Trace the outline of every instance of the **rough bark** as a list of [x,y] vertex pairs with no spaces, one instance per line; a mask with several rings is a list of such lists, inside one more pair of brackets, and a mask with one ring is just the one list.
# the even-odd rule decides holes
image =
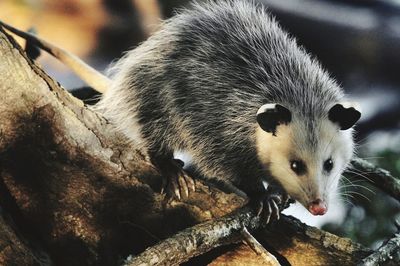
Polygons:
[[[237,195],[224,193],[199,181],[196,192],[186,199],[167,203],[160,194],[161,178],[156,170],[149,162],[144,152],[138,150],[120,134],[103,118],[65,91],[36,65],[27,58],[15,42],[0,29],[0,205],[11,222],[4,225],[0,231],[0,262],[11,265],[19,259],[23,265],[45,264],[66,265],[119,265],[129,255],[137,255],[152,246],[147,252],[171,241],[178,241],[173,256],[180,258],[174,262],[185,261],[219,245],[240,241],[239,231],[245,223],[252,230],[258,228],[257,220],[247,207],[240,209],[246,201]],[[334,262],[355,263],[370,252],[356,243],[304,225],[293,218],[285,217],[266,230],[258,230],[255,234],[259,241],[281,260],[289,261],[293,265],[302,265],[305,261],[315,265],[326,265]],[[212,234],[216,234],[209,248],[197,250]],[[177,246],[190,243],[184,247],[194,253],[182,256]],[[193,228],[201,227],[210,226],[192,236]],[[189,234],[191,239],[178,240],[179,235]],[[225,235],[221,228],[234,233]],[[235,246],[224,254],[235,252]],[[243,246],[236,246],[237,250],[243,252]],[[178,235],[163,241],[180,231]],[[4,224],[0,217],[0,225]]]
[[396,234],[391,238],[383,243],[379,249],[372,254],[362,260],[358,265],[361,266],[365,265],[366,266],[383,265],[381,264],[394,265],[399,265],[400,263],[400,250],[399,252],[400,244],[400,236],[399,232]]
[[[267,246],[269,250],[281,255],[292,265],[354,265],[362,258],[369,254],[369,250],[347,239],[341,238],[331,234],[303,224],[296,219],[289,217],[283,216],[281,220],[265,229],[257,232],[256,236]],[[252,231],[260,228],[259,218],[255,217],[253,212],[250,207],[245,207],[240,210],[218,219],[206,222],[184,230],[170,238],[148,249],[137,257],[131,257],[125,262],[125,266],[144,265],[150,262],[150,265],[177,265],[186,261],[188,257],[193,257],[204,253],[216,247],[241,241],[241,230],[245,227]]]
[[130,254],[136,254],[171,234],[201,221],[222,215],[242,205],[244,200],[234,195],[223,194],[214,189],[199,183],[197,191],[192,197],[181,202],[173,201],[165,206],[162,196],[153,191],[160,191],[161,179],[158,173],[142,153],[131,144],[104,119],[84,105],[65,91],[36,65],[28,59],[16,44],[6,35],[0,32],[0,91],[0,204],[13,219],[20,230],[29,231],[28,241],[40,244],[49,253],[55,265],[71,265],[94,264],[114,265]]
[[130,258],[126,261],[125,266],[144,265],[148,263],[151,265],[162,265],[166,264],[177,265],[188,260],[190,258],[204,253],[214,248],[224,244],[226,245],[240,241],[242,237],[240,233],[244,226],[253,229],[260,226],[257,217],[256,220],[250,210],[247,206],[246,208],[227,216],[200,224],[182,231],[170,238],[161,242],[145,251],[139,256]]
[[33,246],[28,244],[23,237],[19,233],[15,231],[15,226],[12,221],[12,220],[8,218],[6,214],[3,211],[0,216],[0,265],[27,265],[48,264],[50,260],[47,254],[37,246]]

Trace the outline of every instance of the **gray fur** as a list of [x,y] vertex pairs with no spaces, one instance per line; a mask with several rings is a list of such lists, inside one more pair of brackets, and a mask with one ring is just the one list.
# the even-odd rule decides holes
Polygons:
[[310,57],[278,24],[268,13],[263,6],[247,1],[237,1],[210,2],[196,4],[165,22],[161,29],[137,48],[129,52],[111,68],[112,86],[104,95],[97,107],[102,112],[134,141],[140,140],[150,150],[161,154],[179,150],[184,150],[191,154],[193,162],[204,175],[230,181],[242,187],[248,183],[257,182],[267,175],[257,155],[256,140],[256,130],[258,126],[256,119],[257,110],[265,103],[278,103],[292,111],[294,121],[300,121],[305,132],[306,144],[311,147],[318,147],[318,120],[327,119],[328,109],[343,98],[343,94],[340,88],[320,66],[318,62]]
[[[227,0],[197,4],[165,22],[161,30],[137,48],[129,52],[111,68],[111,80],[96,71],[72,54],[33,35],[19,30],[0,21],[0,25],[50,53],[69,66],[89,84],[99,91],[106,91],[102,99],[96,107],[133,141],[147,148],[154,164],[171,173],[171,167],[178,171],[176,163],[171,159],[172,151],[183,150],[190,153],[194,163],[203,175],[232,182],[254,198],[265,192],[264,181],[279,183],[292,198],[296,199],[317,216],[326,212],[330,195],[334,194],[341,174],[349,162],[354,150],[352,130],[346,130],[361,116],[355,104],[341,102],[343,93],[341,89],[315,61],[284,32],[262,6],[258,6],[250,0]],[[291,168],[292,161],[301,161],[305,167],[301,174]],[[333,160],[333,168],[328,171],[322,167],[327,160]],[[260,125],[256,122],[259,114]]]

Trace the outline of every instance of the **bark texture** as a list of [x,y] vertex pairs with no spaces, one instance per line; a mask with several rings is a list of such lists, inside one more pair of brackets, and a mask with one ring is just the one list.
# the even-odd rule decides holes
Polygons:
[[165,205],[162,196],[153,191],[160,191],[161,179],[158,173],[141,152],[136,149],[105,120],[85,106],[81,101],[74,98],[43,72],[39,67],[29,60],[13,41],[5,33],[0,33],[0,84],[1,88],[0,111],[0,204],[13,219],[20,233],[27,236],[28,242],[39,243],[48,253],[55,265],[116,265],[131,253],[136,254],[170,235],[195,223],[223,215],[245,202],[236,196],[219,193],[214,189],[199,185],[198,192],[183,202],[175,202]]
[[[303,224],[296,219],[292,217],[283,216],[279,221],[270,225],[265,229],[261,229],[255,232],[255,236],[266,246],[271,253],[279,254],[280,260],[291,265],[355,265],[360,259],[371,253],[369,250],[362,247],[362,246],[347,239],[338,237],[334,235]],[[250,207],[244,207],[224,217],[206,222],[184,230],[170,238],[148,249],[139,256],[135,257],[131,257],[126,261],[125,266],[144,265],[148,263],[151,265],[177,265],[186,261],[188,257],[192,257],[197,256],[221,245],[225,245],[238,242],[242,240],[241,234],[242,228],[246,227],[251,231],[261,228],[258,217],[257,218]],[[259,255],[259,263],[267,262]]]
[[[279,260],[294,265],[340,265],[355,264],[372,252],[358,244],[305,225],[293,218],[285,217],[265,229],[259,229],[258,219],[248,207],[244,207],[246,200],[234,194],[226,194],[199,181],[196,192],[181,201],[166,202],[160,193],[161,179],[158,172],[149,162],[145,153],[136,149],[103,118],[64,90],[25,55],[14,41],[0,28],[0,207],[0,265],[118,265],[125,263],[129,265],[148,264],[160,265],[181,263],[195,256],[194,260],[221,263],[234,259],[236,265],[250,264],[246,254],[253,251],[246,246],[234,244],[224,249],[214,250],[218,246],[241,242],[241,231],[244,225],[253,232],[260,243]],[[261,256],[253,257],[255,265],[264,265],[259,260]]]
[[400,263],[400,254],[399,250],[400,246],[400,234],[398,233],[391,238],[383,243],[379,249],[372,254],[362,260],[359,264],[359,266],[364,266],[362,265],[368,266],[381,265],[385,264],[386,265],[399,265]]

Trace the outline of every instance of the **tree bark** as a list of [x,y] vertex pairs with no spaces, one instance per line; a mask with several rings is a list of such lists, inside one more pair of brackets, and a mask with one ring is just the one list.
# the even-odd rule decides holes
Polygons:
[[386,264],[389,265],[399,265],[400,263],[400,254],[399,250],[400,246],[400,235],[398,231],[393,237],[383,243],[379,249],[372,254],[362,260],[359,264],[359,266],[370,266]]
[[[255,232],[257,239],[280,260],[295,265],[311,264],[326,265],[335,262],[354,264],[372,252],[358,244],[305,225],[293,218],[285,217],[264,230],[257,230],[260,226],[249,208],[244,206],[247,200],[234,194],[227,194],[200,181],[197,182],[196,192],[181,201],[166,201],[160,193],[161,179],[158,172],[150,163],[144,151],[140,151],[121,134],[116,131],[110,123],[63,89],[37,65],[29,59],[15,42],[0,27],[0,204],[10,223],[0,216],[0,263],[7,265],[107,265],[121,265],[129,255],[134,256],[141,254],[137,261],[153,250],[165,246],[174,250],[167,256],[179,258],[172,263],[180,263],[213,249],[217,246],[240,241],[240,231],[244,225]],[[242,245],[234,245],[216,255],[205,254],[210,263],[213,257],[222,263],[224,256],[236,257],[240,265],[241,257],[244,264],[249,250]],[[209,242],[203,236],[216,234]],[[225,236],[222,227],[231,232]],[[159,260],[159,264],[166,264],[167,260]],[[210,242],[206,249],[200,248]]]
[[[296,219],[292,217],[283,216],[280,221],[270,225],[265,229],[256,232],[256,237],[267,246],[269,251],[276,254],[280,254],[280,259],[290,263],[290,265],[354,265],[362,258],[371,253],[369,250],[356,243],[354,243],[348,239],[341,238],[331,234],[303,224]],[[244,227],[252,231],[261,228],[259,220],[255,215],[250,207],[244,207],[237,211],[218,219],[209,221],[184,230],[170,238],[148,249],[139,256],[135,257],[131,257],[126,261],[125,266],[144,265],[178,265],[191,257],[197,256],[221,245],[225,245],[238,242],[242,240],[241,232]],[[259,256],[256,265],[261,264],[266,260]]]
[[0,163],[1,167],[0,204],[15,221],[18,228],[29,231],[31,242],[39,242],[51,255],[52,260],[56,265],[93,264],[115,265],[131,253],[138,253],[162,239],[197,222],[223,215],[241,204],[244,200],[232,195],[217,193],[215,189],[199,184],[197,193],[183,202],[174,201],[165,206],[162,196],[153,191],[160,191],[161,179],[154,167],[149,163],[144,154],[133,146],[104,119],[74,98],[49,77],[36,65],[28,59],[15,43],[5,33],[0,33],[0,83],[2,95],[0,99]]

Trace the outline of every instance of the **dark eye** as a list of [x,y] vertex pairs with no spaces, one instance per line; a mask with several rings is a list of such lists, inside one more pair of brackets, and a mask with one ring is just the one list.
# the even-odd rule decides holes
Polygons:
[[290,163],[291,168],[297,175],[301,175],[305,174],[306,170],[306,166],[303,161],[299,160],[292,160]]
[[323,167],[326,172],[330,172],[331,171],[333,167],[333,163],[332,159],[329,159],[325,161]]

